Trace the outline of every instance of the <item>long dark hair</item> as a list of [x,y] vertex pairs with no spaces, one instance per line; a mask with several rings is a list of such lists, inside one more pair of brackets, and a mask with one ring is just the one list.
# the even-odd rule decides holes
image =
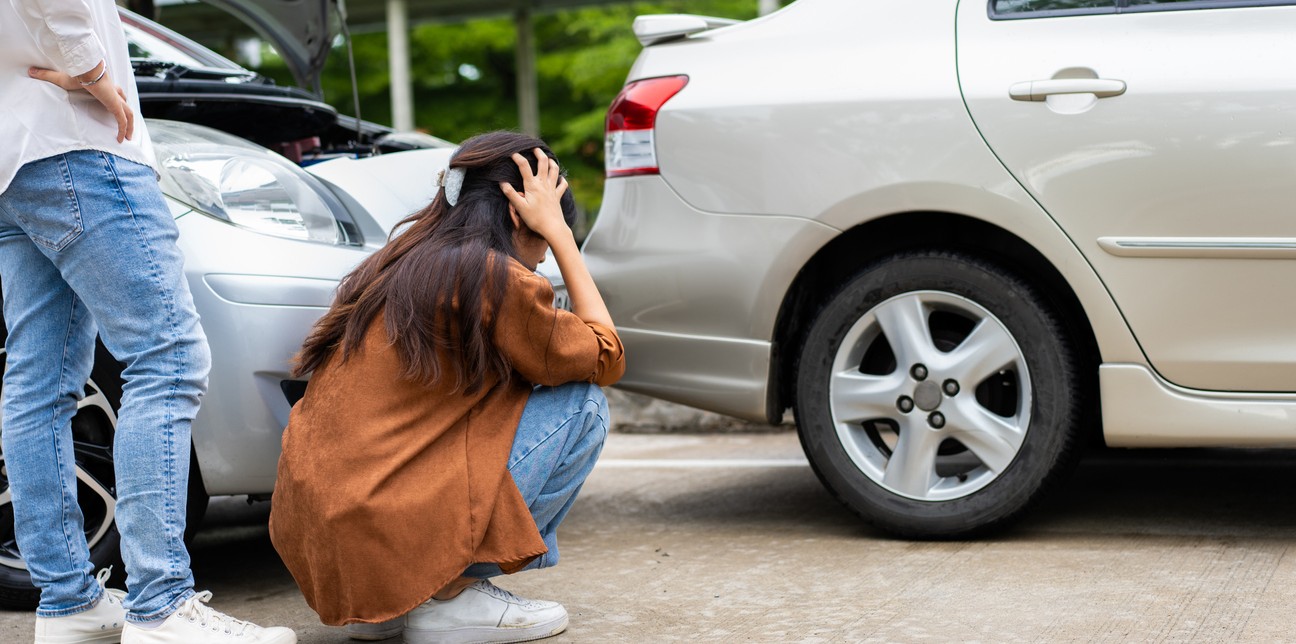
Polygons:
[[[383,313],[386,333],[402,361],[403,377],[433,384],[452,377],[454,390],[478,391],[492,375],[498,380],[509,380],[513,369],[492,342],[496,318],[487,311],[498,311],[506,292],[507,257],[518,258],[508,200],[498,184],[508,181],[519,193],[523,190],[521,174],[511,154],[521,153],[537,171],[536,147],[552,158],[554,153],[538,138],[500,130],[466,140],[450,159],[449,166],[467,171],[456,205],[449,206],[442,188],[428,206],[397,224],[387,245],[365,260],[342,281],[333,305],[314,327],[297,358],[295,374],[299,376],[319,368],[339,349],[344,362],[360,347],[367,330],[378,314]],[[569,227],[575,222],[575,205],[569,190],[560,201]],[[451,374],[442,373],[442,358],[448,358]]]

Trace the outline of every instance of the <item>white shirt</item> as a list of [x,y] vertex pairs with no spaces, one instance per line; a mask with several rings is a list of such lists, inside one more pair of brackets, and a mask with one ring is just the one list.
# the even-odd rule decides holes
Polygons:
[[[0,194],[7,189],[18,170],[26,163],[77,150],[101,150],[157,169],[139,106],[138,94],[120,19],[113,0],[0,0],[0,151]],[[70,92],[48,82],[29,77],[27,69],[33,66],[61,71],[74,76],[92,71],[103,60],[114,81],[123,89],[135,116],[133,139],[117,143],[117,120],[87,91]]]

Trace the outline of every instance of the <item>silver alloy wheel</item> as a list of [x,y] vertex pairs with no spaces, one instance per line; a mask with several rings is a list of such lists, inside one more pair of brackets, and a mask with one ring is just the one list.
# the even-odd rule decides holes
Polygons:
[[[78,503],[82,508],[86,523],[86,539],[89,547],[92,551],[111,529],[115,520],[115,498],[111,490],[107,489],[99,479],[86,469],[79,458],[75,468],[78,484]],[[3,481],[3,489],[0,493],[0,513],[10,525],[3,526],[8,533],[0,541],[0,566],[26,570],[26,565],[18,551],[12,536],[12,500],[5,470],[0,469]],[[92,414],[97,422],[107,422],[110,426],[109,437],[115,433],[117,418],[111,403],[94,380],[90,379],[86,384],[86,395],[78,402],[76,415]],[[0,345],[0,382],[3,378],[3,370],[7,370],[6,353],[4,347]],[[0,417],[0,431],[3,431],[3,421]],[[4,456],[0,453],[0,468]],[[93,506],[94,512],[85,512]]]
[[[1003,323],[985,308],[968,299],[939,291],[914,291],[892,297],[866,312],[846,333],[834,357],[830,381],[829,402],[836,435],[852,462],[870,479],[895,494],[922,501],[942,501],[963,497],[984,488],[1006,469],[1020,450],[1030,421],[1031,401],[1030,378],[1022,351]],[[867,368],[868,357],[877,355],[877,342],[888,344],[894,367],[884,372]],[[951,333],[936,327],[935,313],[959,329]],[[995,386],[1007,387],[1011,395],[995,397]]]

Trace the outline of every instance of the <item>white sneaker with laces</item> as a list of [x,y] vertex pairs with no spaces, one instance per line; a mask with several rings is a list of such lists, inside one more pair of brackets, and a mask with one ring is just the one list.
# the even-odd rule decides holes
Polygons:
[[565,630],[568,624],[568,616],[564,606],[555,602],[525,599],[497,587],[485,579],[475,582],[456,597],[447,601],[429,600],[406,615],[405,644],[448,644],[524,642],[554,636]]
[[344,626],[344,631],[351,640],[376,641],[388,639],[401,635],[405,627],[405,617],[403,616],[394,619],[378,623],[355,623]]
[[185,601],[156,628],[147,629],[128,622],[122,633],[121,644],[295,644],[297,640],[295,632],[288,628],[278,627],[265,628],[224,614],[206,605],[212,595],[210,591],[202,591]]
[[115,644],[120,641],[126,613],[122,603],[126,591],[106,588],[106,582],[111,573],[111,568],[104,568],[97,574],[96,579],[103,590],[99,601],[90,609],[76,614],[59,617],[36,617],[34,643],[39,644]]

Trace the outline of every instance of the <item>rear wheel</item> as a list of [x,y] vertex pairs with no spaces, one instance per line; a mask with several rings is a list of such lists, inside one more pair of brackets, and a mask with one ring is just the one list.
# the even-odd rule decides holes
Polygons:
[[1028,284],[1001,268],[961,255],[932,252],[895,256],[867,268],[836,293],[812,324],[798,364],[796,414],[803,446],[820,479],[848,506],[877,526],[905,537],[950,538],[972,535],[1006,523],[1039,499],[1074,463],[1078,453],[1081,401],[1075,356],[1054,314]]
[[[124,583],[125,573],[120,564],[120,539],[115,522],[115,484],[113,443],[122,393],[121,366],[102,345],[97,343],[93,370],[71,424],[77,483],[77,499],[84,518],[84,529],[91,560],[96,570],[111,565],[115,566],[114,577],[118,584]],[[39,591],[33,584],[16,541],[13,510],[6,469],[0,453],[0,608],[33,610],[39,601]],[[206,510],[208,499],[191,452],[191,476],[189,481],[186,539],[191,538]],[[4,343],[7,333],[0,315],[0,367],[6,367]],[[3,391],[3,370],[0,370],[0,395]]]

